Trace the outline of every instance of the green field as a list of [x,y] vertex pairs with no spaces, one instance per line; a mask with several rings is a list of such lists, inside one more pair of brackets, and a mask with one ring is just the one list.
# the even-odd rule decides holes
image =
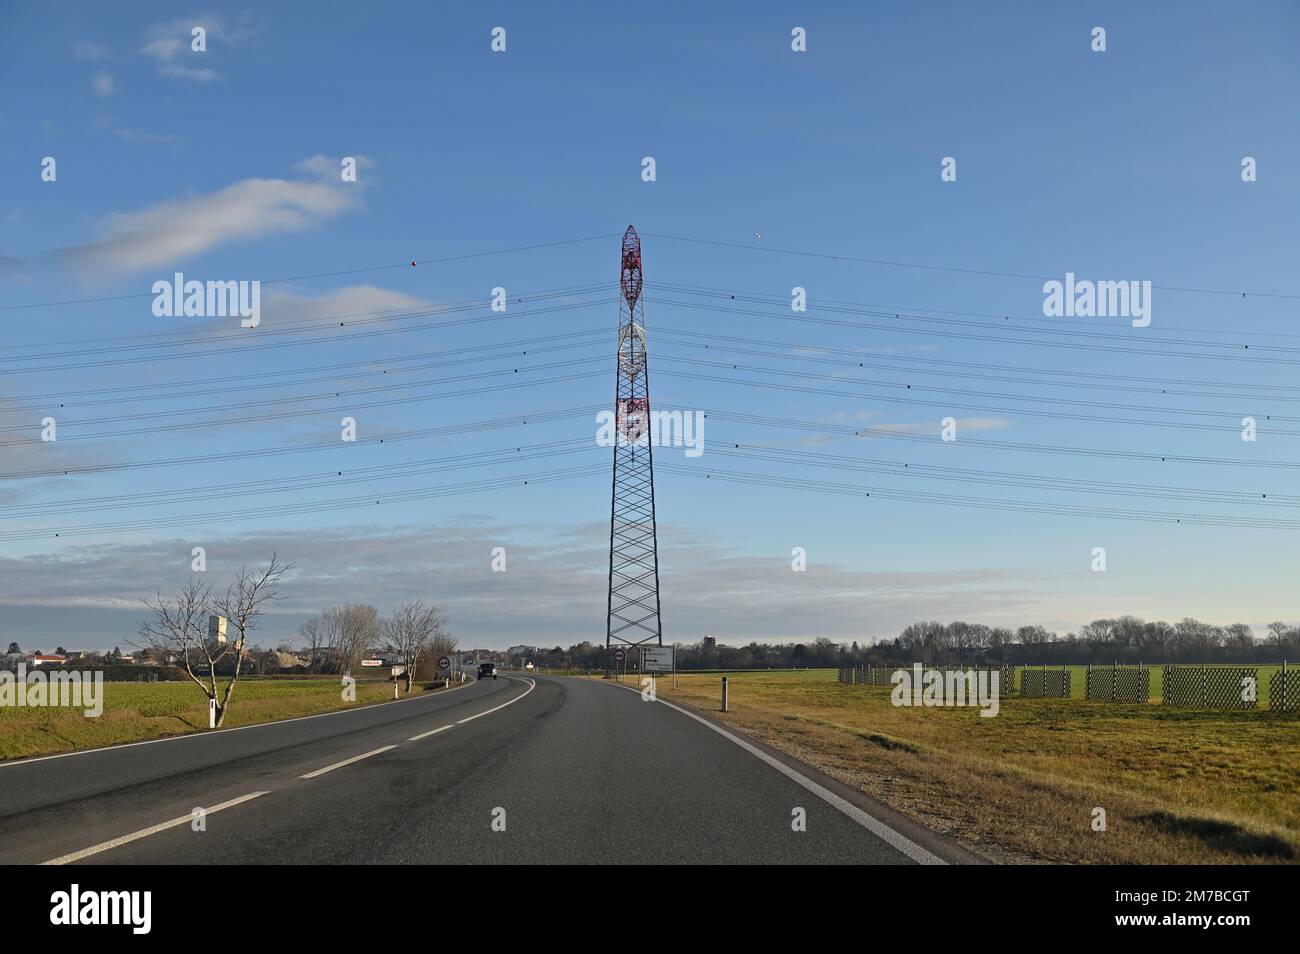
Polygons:
[[[1008,860],[1092,863],[1180,863],[1295,862],[1300,859],[1300,714],[1247,711],[1210,711],[1081,700],[1003,698],[998,717],[982,719],[976,709],[895,707],[890,700],[891,688],[839,684],[835,670],[729,673],[729,713],[719,714],[720,674],[679,674],[677,691],[670,675],[657,679],[658,697],[711,712],[729,723],[991,857]],[[1092,831],[1093,809],[1106,810],[1107,830]],[[626,684],[640,686],[640,676],[629,672]]]
[[[81,710],[51,707],[0,707],[0,759],[12,759],[152,739],[204,730],[208,724],[208,703],[202,692],[189,680],[184,682],[104,683],[104,712],[97,718],[86,718]],[[384,682],[357,682],[355,703],[343,703],[338,679],[244,679],[236,685],[225,723],[226,728],[284,719],[392,700],[392,685]]]

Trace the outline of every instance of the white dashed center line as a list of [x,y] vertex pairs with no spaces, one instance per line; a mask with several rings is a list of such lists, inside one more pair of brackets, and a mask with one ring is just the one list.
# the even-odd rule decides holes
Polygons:
[[[191,813],[169,821],[117,838],[44,862],[43,865],[64,865],[178,826],[191,823],[195,816]],[[254,799],[268,793],[264,791],[256,791],[203,810],[205,814],[209,815]]]
[[390,750],[396,747],[395,745],[387,745],[363,754],[352,757],[317,770],[298,776],[302,779],[312,779],[329,772]]

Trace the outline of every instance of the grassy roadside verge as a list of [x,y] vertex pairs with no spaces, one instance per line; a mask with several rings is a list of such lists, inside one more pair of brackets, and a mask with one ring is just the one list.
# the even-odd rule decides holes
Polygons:
[[[207,700],[191,682],[151,683],[104,683],[104,712],[97,718],[86,718],[80,709],[0,707],[0,760],[23,758],[206,731],[208,720]],[[225,723],[226,728],[257,724],[393,701],[393,685],[382,682],[357,682],[355,702],[344,702],[337,680],[244,680],[238,682]],[[408,696],[402,692],[402,700],[423,694],[418,687]]]
[[[741,673],[729,675],[731,712],[719,714],[720,676],[679,674],[677,691],[670,676],[658,679],[661,699],[704,711],[866,793],[995,860],[1089,863],[1179,863],[1295,862],[1300,859],[1300,717],[1259,712],[1207,712],[1073,700],[1004,698],[999,717],[982,719],[975,709],[893,707],[887,687],[844,686],[832,670],[791,673]],[[1092,830],[1094,808],[1106,809],[1106,831]]]

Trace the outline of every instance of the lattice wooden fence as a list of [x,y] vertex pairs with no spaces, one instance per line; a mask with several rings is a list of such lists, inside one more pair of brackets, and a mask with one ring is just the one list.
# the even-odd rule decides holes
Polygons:
[[1274,711],[1294,711],[1300,708],[1300,669],[1290,668],[1284,662],[1280,669],[1274,673],[1270,680],[1269,689],[1269,710]]
[[[1178,707],[1212,709],[1253,709],[1257,706],[1258,686],[1258,667],[1211,667],[1165,666],[1163,672],[1163,704]],[[1251,695],[1243,682],[1248,679],[1252,680],[1256,691]]]
[[1025,697],[1069,698],[1071,694],[1072,673],[1069,669],[1051,670],[1025,668],[1020,675],[1020,694]]
[[[880,667],[864,666],[838,669],[838,682],[851,685],[894,686],[893,674],[901,668],[913,673],[912,665],[891,667]],[[1015,692],[1016,674],[1015,668],[1010,666],[968,666],[966,667],[926,667],[924,671],[938,671],[946,673],[951,671],[966,672],[995,671],[999,673],[999,695],[1005,696]]]
[[896,667],[879,667],[861,666],[839,669],[839,681],[846,684],[861,685],[888,686],[892,685],[891,677]]
[[1089,667],[1086,672],[1085,685],[1085,698],[1091,700],[1138,703],[1148,703],[1150,699],[1150,670],[1145,667],[1120,667],[1116,665],[1112,667],[1099,668]]

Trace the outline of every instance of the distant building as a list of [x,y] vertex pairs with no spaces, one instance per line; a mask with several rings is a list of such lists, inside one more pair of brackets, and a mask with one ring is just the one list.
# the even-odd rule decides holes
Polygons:
[[716,650],[717,646],[717,641],[716,637],[706,635],[702,637],[701,646],[702,650],[706,652]]
[[57,666],[61,665],[66,661],[66,657],[61,655],[45,654],[36,654],[31,657],[30,663],[33,667],[44,666]]

